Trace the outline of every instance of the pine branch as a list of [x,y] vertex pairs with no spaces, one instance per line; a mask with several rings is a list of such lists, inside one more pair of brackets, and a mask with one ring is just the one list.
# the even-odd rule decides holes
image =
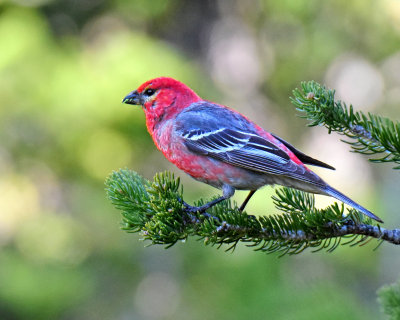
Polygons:
[[301,83],[302,90],[295,89],[291,100],[298,110],[304,113],[301,117],[308,119],[310,121],[309,126],[323,125],[330,131],[335,131],[350,138],[350,141],[344,141],[350,144],[354,152],[376,157],[370,159],[370,161],[378,163],[387,162],[392,162],[396,164],[395,169],[400,169],[400,122],[394,122],[389,119],[368,113],[368,115],[354,111],[352,104],[348,107],[344,102],[334,100],[335,91],[327,89],[323,86],[314,81]]
[[[344,205],[340,206],[336,203],[324,209],[315,208],[313,195],[288,188],[282,188],[277,190],[273,200],[277,208],[282,213],[257,217],[240,212],[236,204],[229,201],[225,201],[210,209],[207,216],[199,214],[195,215],[188,212],[183,201],[183,190],[178,179],[169,173],[156,174],[153,183],[145,179],[132,170],[122,170],[112,173],[106,180],[107,192],[109,198],[116,208],[121,211],[123,219],[122,228],[128,232],[141,232],[145,240],[149,240],[153,244],[162,244],[170,247],[180,240],[186,240],[190,235],[204,240],[205,244],[220,246],[224,244],[229,245],[228,250],[234,249],[239,242],[243,242],[259,251],[268,253],[279,252],[283,255],[299,253],[308,248],[313,248],[315,252],[323,249],[331,252],[341,244],[359,245],[365,243],[373,238],[395,244],[400,244],[400,229],[390,230],[382,228],[378,225],[371,225],[372,221],[353,209],[349,209],[345,216]],[[195,205],[201,205],[205,201],[200,201]]]

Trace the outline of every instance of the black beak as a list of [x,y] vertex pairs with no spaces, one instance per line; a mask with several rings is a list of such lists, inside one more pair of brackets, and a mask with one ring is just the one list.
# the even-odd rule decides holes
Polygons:
[[142,105],[144,101],[143,100],[140,94],[139,94],[136,89],[135,91],[130,92],[128,95],[123,98],[122,102],[127,104],[136,105]]

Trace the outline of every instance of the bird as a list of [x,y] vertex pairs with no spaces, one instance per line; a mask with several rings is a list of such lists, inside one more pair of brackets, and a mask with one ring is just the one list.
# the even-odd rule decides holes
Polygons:
[[142,106],[145,116],[147,129],[157,147],[169,161],[196,180],[222,190],[221,196],[199,207],[188,206],[191,212],[204,213],[214,205],[233,196],[236,190],[249,190],[248,195],[238,210],[243,211],[248,202],[257,190],[267,185],[278,185],[293,188],[315,194],[321,194],[335,198],[379,222],[383,222],[380,218],[328,184],[305,165],[309,165],[335,170],[332,166],[306,155],[278,136],[265,130],[237,111],[224,105],[204,100],[184,83],[169,77],[159,77],[147,81],[124,97],[122,103]]

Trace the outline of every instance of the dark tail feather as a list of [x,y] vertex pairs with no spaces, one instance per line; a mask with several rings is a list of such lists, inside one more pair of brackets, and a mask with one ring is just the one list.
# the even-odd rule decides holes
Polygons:
[[323,190],[327,193],[326,194],[331,196],[337,199],[350,206],[359,211],[360,211],[367,216],[379,222],[383,223],[383,221],[378,217],[371,212],[355,202],[340,192],[333,188],[329,186],[328,186]]

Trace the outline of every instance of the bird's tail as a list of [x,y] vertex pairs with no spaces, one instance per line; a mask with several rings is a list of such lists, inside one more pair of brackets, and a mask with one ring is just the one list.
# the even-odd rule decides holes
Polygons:
[[360,205],[343,194],[337,190],[327,185],[324,189],[327,195],[331,196],[339,200],[348,205],[361,212],[367,216],[379,222],[383,223],[383,221],[378,217],[371,212]]

